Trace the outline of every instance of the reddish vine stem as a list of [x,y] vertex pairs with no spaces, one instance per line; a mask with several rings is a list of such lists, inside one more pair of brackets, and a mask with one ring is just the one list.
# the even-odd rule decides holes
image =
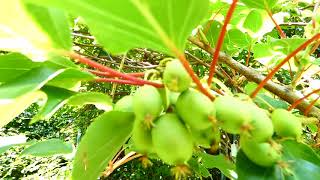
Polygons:
[[313,94],[320,92],[320,88],[318,89],[317,89],[313,91],[305,96],[299,99],[292,103],[292,104],[288,109],[289,111],[293,109],[298,105],[304,100],[309,97]]
[[280,35],[280,37],[284,39],[285,37],[286,39],[286,35],[279,25],[277,23],[273,17],[273,15],[270,9],[266,8],[268,9],[266,10],[269,16],[276,27],[276,28]]
[[315,100],[314,99],[306,109],[304,112],[304,115],[307,116],[312,108],[315,104],[320,98],[320,96],[318,96]]
[[225,36],[227,30],[227,26],[229,23],[231,19],[233,13],[236,7],[237,3],[238,0],[233,0],[233,1],[227,13],[224,24],[223,25],[216,45],[216,50],[213,56],[212,62],[210,67],[209,76],[207,82],[209,86],[212,82],[215,71],[215,67],[217,63],[219,58],[219,54],[221,47],[222,47]]
[[[86,70],[89,72],[96,75],[110,77],[115,77],[108,72],[106,72],[91,70]],[[135,73],[125,73],[128,75],[136,77],[143,77],[145,73],[143,72],[137,72]]]
[[111,73],[109,74],[115,77],[120,77],[129,81],[126,82],[133,84],[139,85],[143,85],[146,84],[151,85],[157,88],[161,88],[164,86],[161,84],[144,80],[128,75],[124,73],[119,72],[113,69],[96,62],[89,59],[78,54],[74,53],[68,53],[69,57],[75,59],[81,63],[97,69],[101,71]]
[[320,33],[318,33],[310,39],[308,40],[292,52],[279,64],[269,73],[266,77],[258,86],[250,96],[253,98],[254,98],[267,82],[269,80],[273,77],[278,70],[293,57],[299,52],[304,49],[311,43],[316,40],[320,38]]
[[249,64],[249,61],[251,57],[251,46],[249,46],[246,60],[246,66],[250,65]]

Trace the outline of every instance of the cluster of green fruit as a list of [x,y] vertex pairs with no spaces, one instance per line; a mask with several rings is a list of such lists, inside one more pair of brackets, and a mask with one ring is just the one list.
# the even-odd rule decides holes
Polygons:
[[275,109],[271,114],[267,111],[256,106],[250,99],[238,97],[222,96],[217,98],[214,102],[216,110],[216,116],[219,126],[226,132],[234,134],[240,134],[240,147],[250,160],[258,165],[267,167],[273,165],[281,160],[281,146],[272,139],[274,137],[274,133],[279,137],[286,138],[300,139],[302,132],[302,124],[299,118],[284,109]]
[[195,147],[200,146],[206,148],[211,148],[220,142],[220,134],[219,127],[227,133],[240,134],[240,143],[241,147],[248,158],[257,164],[263,166],[271,166],[281,159],[281,154],[279,146],[272,139],[274,132],[281,137],[288,137],[299,138],[301,133],[302,127],[300,120],[286,110],[278,109],[273,112],[270,119],[268,112],[256,106],[253,102],[246,98],[240,97],[221,96],[217,98],[213,102],[207,97],[198,91],[190,87],[192,82],[190,77],[178,60],[174,60],[167,63],[166,67],[163,73],[163,80],[165,88],[160,89],[146,85],[138,88],[133,96],[126,96],[118,101],[113,110],[135,112],[135,120],[131,139],[135,147],[138,152],[146,155],[155,154],[163,161],[171,165],[181,165],[186,164],[191,157]]

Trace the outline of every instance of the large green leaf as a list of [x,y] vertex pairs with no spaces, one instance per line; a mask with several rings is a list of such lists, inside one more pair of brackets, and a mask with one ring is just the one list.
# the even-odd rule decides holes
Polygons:
[[49,120],[57,110],[67,103],[70,105],[75,106],[82,106],[88,104],[92,104],[96,106],[97,108],[102,109],[106,111],[108,111],[112,110],[112,99],[107,95],[103,93],[95,92],[91,92],[77,93],[66,89],[50,86],[46,86],[41,89],[41,90],[46,93],[48,98],[47,99],[46,103],[44,105],[34,118],[30,121],[30,123],[34,123],[40,120]]
[[1,102],[0,105],[0,128],[4,126],[21,113],[28,107],[33,103],[39,100],[40,99],[46,99],[46,94],[40,91],[34,91],[36,92],[31,92],[17,98],[8,102]]
[[23,55],[18,53],[9,53],[11,54],[0,55],[0,82],[4,82],[9,81],[30,70],[41,65],[41,63],[37,63],[30,61],[30,59]]
[[134,117],[133,113],[111,111],[103,114],[94,120],[87,130],[80,143],[75,157],[72,175],[73,179],[82,180],[94,180],[98,178],[100,174],[108,164],[108,162],[112,159],[123,144],[127,141],[130,136],[132,129]]
[[0,100],[2,101],[6,101],[17,98],[18,97],[30,92],[35,91],[39,89],[47,83],[47,82],[55,77],[64,71],[66,69],[60,69],[60,67],[54,66],[41,66],[32,69],[22,74],[16,78],[10,81],[0,85]]
[[44,157],[49,156],[65,154],[69,154],[72,153],[73,149],[73,148],[72,144],[68,143],[65,142],[59,139],[51,139],[47,140],[35,143],[25,149],[21,152],[21,155],[27,155]]
[[0,135],[0,155],[9,149],[14,146],[20,145],[26,143],[27,137],[24,135],[16,135],[14,136],[9,136],[1,137]]
[[235,167],[235,165],[223,155],[216,155],[216,156],[205,153],[200,153],[199,157],[201,157],[201,161],[204,167],[209,169],[213,168],[217,168],[225,175],[230,178],[236,178]]
[[46,8],[39,6],[27,3],[26,2],[25,6],[27,10],[32,17],[42,29],[49,37],[53,43],[53,47],[57,49],[61,49],[70,50],[72,46],[71,29],[68,24],[69,20],[64,12],[58,9],[54,8]]
[[239,180],[276,180],[274,179],[281,180],[282,178],[281,172],[279,175],[279,173],[280,169],[278,167],[274,166],[267,168],[259,166],[255,164],[246,157],[242,150],[239,150],[237,154],[236,167],[237,172]]
[[178,49],[183,50],[188,37],[194,29],[207,14],[209,5],[209,0],[162,0],[160,1],[152,0],[70,0],[28,0],[31,2],[46,6],[53,6],[61,8],[73,14],[81,16],[86,22],[91,32],[104,47],[109,51],[113,53],[121,53],[135,47],[146,47],[172,55],[172,47],[168,48],[168,46],[171,46],[168,40],[172,42]]
[[[71,47],[71,36],[70,29],[67,23],[67,19],[63,12],[58,10],[41,7],[37,7],[25,4],[23,0],[0,0],[0,49],[2,50],[20,52],[26,55],[35,61],[45,61],[51,51],[57,48],[61,49],[61,48],[69,50]],[[30,12],[27,11],[28,8]]]

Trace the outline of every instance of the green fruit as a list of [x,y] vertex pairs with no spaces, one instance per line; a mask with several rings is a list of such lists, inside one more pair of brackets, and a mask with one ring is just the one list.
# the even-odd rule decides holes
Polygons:
[[180,96],[180,93],[172,92],[171,91],[169,96],[170,100],[170,104],[175,105],[177,101],[179,96]]
[[133,112],[133,97],[129,95],[130,96],[125,96],[119,100],[117,102],[114,107],[115,112],[116,111],[129,112]]
[[168,62],[164,71],[163,76],[163,81],[165,86],[170,90],[174,92],[180,92],[184,91],[188,89],[192,81],[191,77],[189,75],[183,66],[179,61],[180,60],[174,60],[169,62]]
[[152,130],[152,140],[154,147],[155,151],[161,160],[168,164],[173,165],[183,164],[187,162],[191,158],[193,149],[193,144],[191,135],[180,120],[176,114],[170,113],[160,116],[155,122],[155,126]]
[[299,139],[302,133],[302,124],[298,117],[292,114],[288,111],[284,109],[277,109],[272,112],[272,116],[271,117],[275,132],[276,132],[276,134],[282,137],[291,137]]
[[153,151],[152,139],[151,134],[151,129],[148,128],[145,124],[138,120],[135,120],[134,126],[133,127],[132,136],[131,138],[134,144],[135,149],[140,153],[145,154],[147,154]]
[[244,127],[247,126],[251,119],[250,115],[251,115],[247,102],[242,101],[236,98],[229,96],[220,96],[214,101],[214,105],[216,109],[216,117],[220,125],[223,130],[229,133],[235,134],[239,134]]
[[247,138],[241,138],[240,140],[240,144],[241,148],[246,155],[250,160],[256,164],[261,166],[268,167],[272,166],[281,159],[281,154],[278,149],[269,143],[265,142],[259,143],[255,141],[251,141],[246,139]]
[[193,89],[189,89],[189,90],[183,92],[179,97],[176,103],[176,109],[179,115],[186,124],[190,126],[190,128],[197,130],[206,129],[212,126],[212,123],[215,122],[215,110],[213,104],[210,99],[198,91],[197,91]]
[[210,128],[202,130],[198,130],[190,129],[191,134],[193,138],[193,140],[197,146],[200,146],[206,148],[210,148],[213,143],[219,143],[220,141],[220,133],[219,129],[215,129],[211,127]]
[[133,98],[133,109],[138,121],[139,120],[143,121],[150,127],[152,123],[152,122],[155,118],[159,116],[163,109],[163,106],[161,96],[156,88],[152,86],[146,85],[141,87],[136,91],[136,92]]
[[263,142],[267,141],[272,138],[272,136],[274,132],[272,121],[269,117],[266,111],[258,107],[254,104],[248,103],[248,107],[250,111],[251,119],[249,123],[248,124],[247,128],[244,127],[241,133],[242,136],[246,136],[247,139],[253,140],[257,142]]

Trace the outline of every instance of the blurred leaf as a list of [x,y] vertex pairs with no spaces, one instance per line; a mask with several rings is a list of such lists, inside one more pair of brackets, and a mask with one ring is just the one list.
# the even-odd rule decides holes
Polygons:
[[107,112],[96,118],[93,122],[88,128],[79,145],[74,162],[72,175],[73,179],[82,180],[90,180],[97,179],[100,175],[101,172],[105,169],[109,162],[115,155],[119,150],[123,144],[127,141],[130,136],[132,129],[134,117],[133,113],[110,111],[112,112]]
[[47,83],[47,82],[55,77],[64,71],[66,70],[64,69],[60,69],[60,67],[52,66],[41,66],[32,69],[22,74],[16,78],[10,81],[0,85],[0,101],[7,101],[13,99],[14,99],[27,93],[35,91],[39,89]]
[[40,99],[46,99],[46,94],[40,91],[33,91],[35,92],[31,92],[12,100],[8,102],[4,102],[0,103],[0,128],[4,126],[20,114],[28,107],[33,103],[39,100]]
[[30,59],[23,55],[19,53],[8,53],[10,54],[0,55],[0,82],[5,82],[9,81],[30,70],[41,65],[41,63],[36,63],[31,61]]
[[21,152],[21,155],[27,155],[44,157],[56,155],[67,154],[69,154],[73,152],[73,149],[72,144],[68,143],[65,142],[59,139],[50,139],[48,140],[47,140],[35,143],[25,149]]
[[260,12],[260,11],[253,9],[253,11],[252,9],[246,18],[244,22],[243,27],[255,33],[257,33],[263,26],[263,18]]
[[61,11],[53,9],[49,9],[41,7],[36,7],[32,5],[26,5],[25,1],[17,0],[12,0],[8,1],[4,0],[0,0],[0,50],[20,52],[26,55],[35,61],[43,61],[47,60],[49,52],[50,52],[56,48],[62,48],[68,50],[71,48],[71,38],[70,29],[67,23],[68,22],[65,16]]
[[53,114],[67,102],[68,98],[77,93],[64,89],[50,86],[46,86],[41,89],[47,96],[47,100],[43,107],[41,107],[40,111],[34,116],[30,122],[30,124],[34,123],[40,120],[47,120],[52,117]]
[[164,0],[160,1],[148,0],[123,1],[113,0],[106,1],[68,0],[61,1],[51,0],[28,0],[28,2],[32,2],[37,4],[51,7],[52,6],[58,7],[71,13],[72,14],[81,16],[89,27],[90,31],[107,50],[114,54],[126,52],[130,49],[137,47],[144,47],[159,51],[170,55],[174,55],[168,41],[171,41],[179,50],[183,52],[188,37],[194,29],[207,14],[209,4],[209,0],[189,0],[187,4],[184,0]]

